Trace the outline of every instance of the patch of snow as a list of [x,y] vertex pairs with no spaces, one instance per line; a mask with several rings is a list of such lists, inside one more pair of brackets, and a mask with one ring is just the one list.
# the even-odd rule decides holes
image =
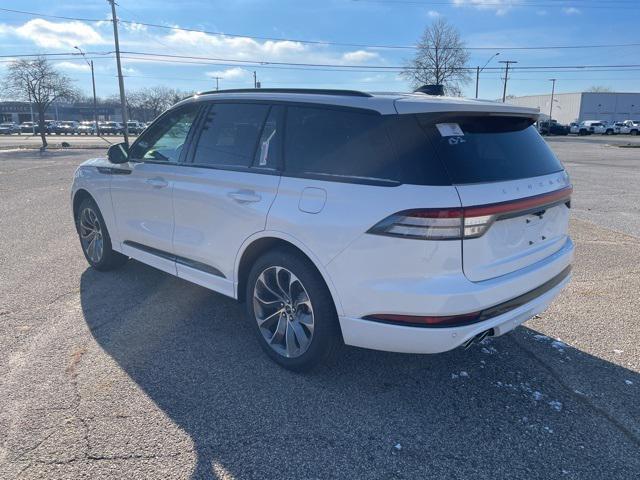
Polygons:
[[541,334],[536,334],[532,337],[538,341],[544,341],[549,340],[549,337],[545,335]]
[[555,400],[551,400],[553,401],[548,402],[549,406],[555,410],[555,411],[559,412],[562,410],[563,406],[563,404],[559,401]]
[[543,397],[544,396],[541,392],[537,391],[534,391],[532,394],[533,399],[536,401],[540,401]]
[[630,385],[634,384],[633,383],[633,381],[626,379],[625,382],[625,384]]
[[554,340],[551,344],[552,347],[556,349],[562,353],[566,347],[567,345],[564,343],[558,340]]
[[467,372],[465,371],[461,371],[460,374],[461,377],[467,377],[469,376]]
[[393,447],[397,450],[401,450],[402,448],[401,444],[399,443],[398,443]]
[[553,429],[549,428],[551,427],[545,426],[542,428],[549,433],[553,433]]
[[619,354],[623,353],[623,350],[618,349],[614,349],[613,352],[617,354]]
[[487,354],[495,354],[499,352],[494,348],[495,347],[489,346],[487,347],[483,347],[481,350],[482,353]]

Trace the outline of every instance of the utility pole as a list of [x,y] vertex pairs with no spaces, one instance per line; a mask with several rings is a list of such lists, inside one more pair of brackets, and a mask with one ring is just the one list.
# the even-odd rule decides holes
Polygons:
[[257,86],[257,77],[255,69],[253,72],[254,85],[254,89],[255,89],[259,88]]
[[95,83],[94,68],[93,60],[87,61],[85,54],[78,46],[73,47],[78,50],[85,60],[90,67],[91,71],[92,80],[93,98],[93,112],[95,131],[95,135],[99,135],[98,123],[97,116],[97,104]]
[[115,47],[117,68],[118,75],[120,96],[122,116],[124,131],[123,129],[124,137],[124,142],[127,147],[129,146],[128,132],[126,103],[123,78],[121,65],[119,44],[116,12],[115,7],[115,0],[106,0],[111,5]]
[[552,82],[552,89],[550,106],[549,117],[549,129],[551,128],[551,124],[553,107],[554,98],[555,86],[556,79],[555,78],[548,80]]
[[216,91],[220,90],[219,89],[219,80],[223,78],[222,77],[221,77],[216,76],[211,78],[214,78],[216,81]]
[[515,61],[508,60],[506,61],[501,61],[498,63],[502,63],[506,64],[505,74],[504,83],[503,95],[502,99],[503,103],[505,102],[506,98],[507,85],[508,77],[508,73],[510,64],[514,64],[519,62]]
[[476,83],[475,96],[476,100],[478,98],[479,84],[479,76],[481,72],[485,69],[492,59],[499,55],[500,55],[499,51],[498,53],[496,53],[491,57],[489,59],[481,69],[478,65],[476,72]]

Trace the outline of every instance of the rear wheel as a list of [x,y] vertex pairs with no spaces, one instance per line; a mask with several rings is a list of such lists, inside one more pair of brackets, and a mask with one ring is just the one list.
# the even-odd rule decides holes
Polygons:
[[310,261],[297,253],[283,249],[269,252],[258,259],[249,273],[246,294],[246,305],[250,321],[254,324],[260,345],[270,358],[283,367],[295,371],[306,371],[334,357],[342,344],[337,315],[331,295],[323,279]]
[[81,244],[85,257],[91,266],[101,271],[108,271],[123,265],[129,258],[113,250],[109,233],[106,227],[104,220],[98,207],[94,200],[90,198],[86,198],[81,203],[78,209],[76,219],[76,224]]

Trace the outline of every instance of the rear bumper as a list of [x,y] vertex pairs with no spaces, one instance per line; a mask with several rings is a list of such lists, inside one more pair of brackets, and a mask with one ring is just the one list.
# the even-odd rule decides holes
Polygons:
[[340,317],[340,323],[344,340],[347,345],[383,351],[418,354],[439,353],[451,350],[460,346],[470,339],[487,330],[493,329],[493,336],[500,336],[512,330],[535,315],[544,311],[552,301],[570,281],[570,273],[556,286],[525,304],[508,312],[485,321],[458,327],[436,328],[395,325],[356,318]]
[[359,289],[343,301],[349,308],[339,318],[345,344],[384,351],[411,353],[437,353],[454,349],[483,331],[493,328],[496,336],[506,333],[538,313],[542,312],[569,281],[571,276],[567,276],[552,288],[513,309],[483,321],[463,326],[443,327],[406,326],[363,319],[368,315],[388,313],[410,315],[456,315],[485,310],[511,301],[540,287],[562,273],[573,262],[574,246],[569,237],[564,245],[559,251],[545,259],[513,273],[481,282],[471,282],[462,275],[454,275],[417,279],[396,279],[371,283],[362,282]]

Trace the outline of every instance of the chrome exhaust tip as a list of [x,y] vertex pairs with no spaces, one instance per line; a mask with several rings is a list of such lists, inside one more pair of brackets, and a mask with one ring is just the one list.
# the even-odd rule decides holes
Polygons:
[[493,336],[494,332],[494,330],[493,329],[489,329],[480,333],[464,342],[462,345],[466,351],[472,344],[476,342],[480,342],[486,338],[488,336]]

